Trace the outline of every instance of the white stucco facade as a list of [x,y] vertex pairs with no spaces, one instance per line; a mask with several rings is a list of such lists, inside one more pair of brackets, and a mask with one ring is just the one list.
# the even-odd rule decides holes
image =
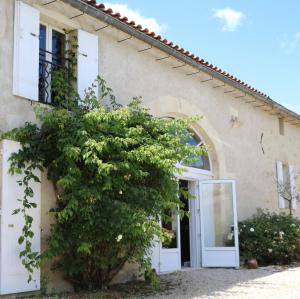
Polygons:
[[[42,20],[59,28],[70,30],[82,29],[98,36],[99,56],[99,73],[113,90],[116,98],[125,105],[132,96],[142,96],[144,105],[156,116],[183,116],[200,115],[204,117],[193,128],[210,148],[213,179],[228,179],[236,181],[237,195],[237,212],[239,221],[255,213],[257,208],[268,209],[273,212],[288,211],[284,209],[279,209],[276,182],[276,161],[281,161],[285,164],[294,166],[297,175],[296,182],[297,190],[300,190],[300,128],[292,116],[287,115],[284,121],[285,131],[283,136],[279,131],[279,111],[263,106],[251,96],[239,97],[243,93],[229,85],[215,88],[223,83],[216,79],[205,81],[209,76],[201,72],[194,75],[186,75],[198,71],[190,66],[175,68],[183,63],[172,57],[162,60],[156,60],[166,55],[156,48],[146,51],[138,52],[148,47],[143,41],[133,38],[120,42],[129,35],[111,26],[99,31],[94,31],[106,24],[90,16],[84,15],[73,19],[69,17],[77,15],[79,11],[60,1],[43,7],[44,0],[23,0],[40,11]],[[12,88],[13,78],[14,18],[14,0],[1,0],[0,8],[0,131],[6,131],[22,125],[27,121],[35,121],[33,107],[39,103],[13,95]],[[43,173],[41,189],[41,208],[42,246],[44,246],[49,230],[48,208],[55,206],[55,196],[51,185]],[[64,290],[69,287],[57,273],[52,279],[52,284]],[[300,217],[300,202],[293,214]],[[48,272],[47,265],[43,271]],[[120,274],[127,275],[125,270]]]

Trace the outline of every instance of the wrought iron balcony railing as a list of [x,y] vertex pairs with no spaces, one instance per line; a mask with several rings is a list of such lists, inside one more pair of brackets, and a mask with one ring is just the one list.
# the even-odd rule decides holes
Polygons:
[[61,71],[66,72],[67,70],[67,59],[63,57],[58,57],[54,53],[41,49],[40,48],[39,55],[39,101],[44,103],[53,104],[53,92],[51,89],[51,78],[53,73],[57,71]]

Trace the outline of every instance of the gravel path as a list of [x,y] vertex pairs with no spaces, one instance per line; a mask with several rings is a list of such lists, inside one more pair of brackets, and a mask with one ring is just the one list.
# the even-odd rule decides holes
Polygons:
[[237,270],[231,269],[204,269],[184,271],[171,274],[167,274],[162,276],[163,281],[171,285],[170,289],[163,294],[145,297],[148,299],[156,299],[160,298],[173,299],[181,298],[192,299],[204,298],[225,299],[261,299],[278,299],[300,299],[300,266],[287,268],[277,267],[272,267],[260,268],[256,270],[251,270],[241,269]]

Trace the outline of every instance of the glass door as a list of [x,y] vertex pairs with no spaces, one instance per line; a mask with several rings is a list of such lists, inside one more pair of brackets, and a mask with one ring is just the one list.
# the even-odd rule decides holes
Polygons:
[[202,267],[239,267],[238,233],[237,224],[236,197],[235,182],[231,180],[209,180],[200,182],[200,211],[201,233],[201,247]]
[[159,272],[167,272],[176,271],[181,269],[181,259],[180,236],[180,223],[179,216],[176,210],[169,210],[169,216],[171,221],[164,222],[166,221],[161,221],[162,229],[166,231],[170,237],[169,239],[164,241],[160,243],[160,251]]

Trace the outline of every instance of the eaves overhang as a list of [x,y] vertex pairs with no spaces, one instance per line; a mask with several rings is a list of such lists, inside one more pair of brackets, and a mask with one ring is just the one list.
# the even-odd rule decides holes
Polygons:
[[290,117],[296,121],[296,125],[300,124],[300,115],[295,112],[290,110],[273,100],[268,96],[215,66],[209,63],[189,52],[155,34],[147,29],[143,29],[141,25],[135,25],[134,21],[130,21],[125,17],[121,17],[120,13],[115,13],[110,9],[105,9],[103,4],[97,4],[95,0],[61,0],[84,13],[93,17],[124,32],[131,36],[136,38],[152,46],[181,61],[187,65],[189,65],[213,78],[220,80],[225,84],[235,88],[245,95],[251,96],[265,104],[267,106],[278,111],[278,115],[283,118]]

